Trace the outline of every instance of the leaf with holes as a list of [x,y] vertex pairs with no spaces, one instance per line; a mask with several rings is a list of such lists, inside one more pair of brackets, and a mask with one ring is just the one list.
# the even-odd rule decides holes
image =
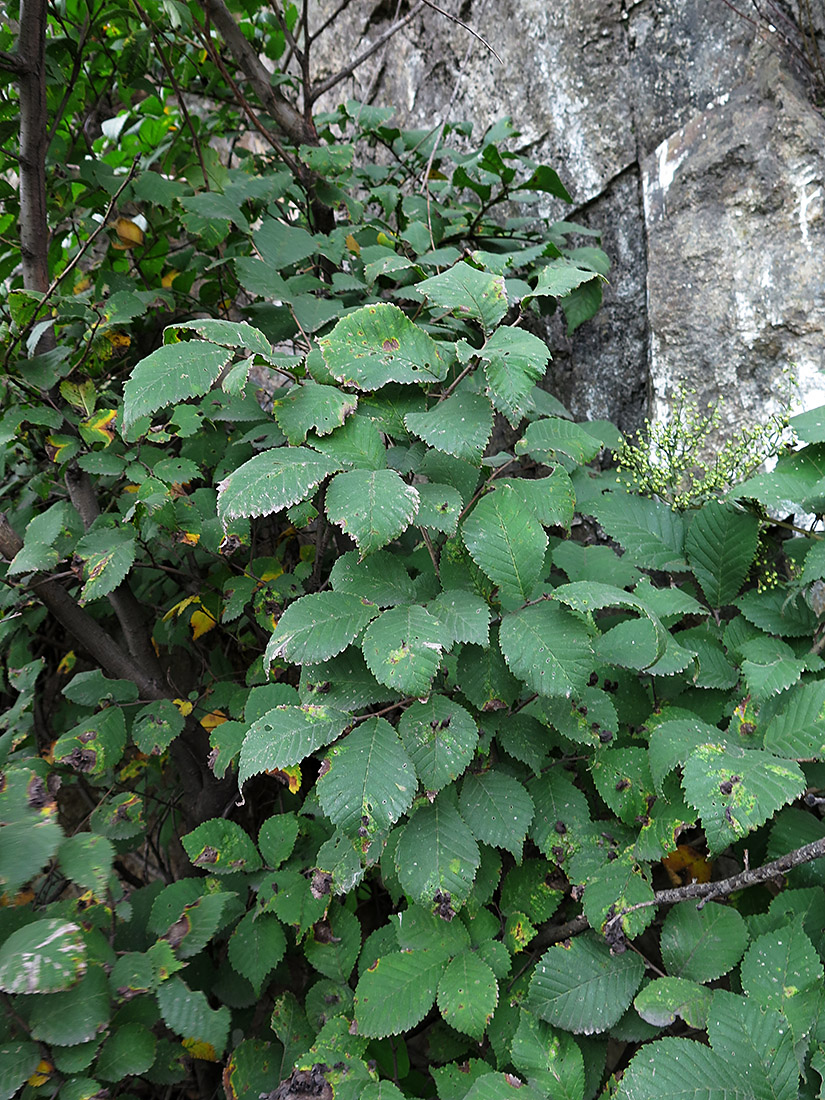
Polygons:
[[482,395],[460,390],[425,413],[409,412],[405,418],[406,428],[434,448],[463,460],[478,464],[492,433],[493,425],[493,414],[489,399]]
[[449,309],[458,317],[480,321],[485,332],[489,332],[503,319],[508,307],[504,277],[478,270],[463,261],[443,272],[417,283],[416,290],[437,305]]
[[415,518],[420,503],[417,490],[404,482],[397,472],[388,469],[372,470],[361,469],[339,474],[331,481],[326,493],[325,506],[329,519],[354,538],[362,557],[380,549],[403,532]]
[[315,430],[319,436],[325,436],[344,424],[345,419],[357,409],[357,398],[333,386],[320,385],[309,380],[303,384],[293,387],[285,397],[276,399],[273,403],[273,415],[291,445],[298,445],[305,441],[310,430]]
[[279,655],[294,663],[309,664],[325,661],[342,652],[378,613],[378,607],[359,596],[340,592],[320,592],[302,597],[290,605],[281,617],[266,650],[265,662],[269,663]]
[[586,934],[565,943],[551,947],[537,964],[530,986],[528,1005],[537,1015],[552,1025],[577,1034],[590,1034],[607,1030],[623,1015],[640,985],[644,975],[644,962],[631,951],[613,957],[606,943],[592,934]]
[[254,517],[274,514],[303,500],[329,475],[341,469],[341,465],[335,460],[306,447],[281,447],[268,450],[256,456],[235,469],[218,485],[218,513],[223,523],[241,517]]
[[450,363],[445,344],[437,345],[433,339],[406,317],[400,308],[391,304],[374,304],[355,310],[339,321],[330,334],[318,341],[329,371],[337,381],[361,390],[376,390],[390,382],[406,384],[442,381],[446,376]]
[[258,870],[261,865],[261,859],[253,842],[243,827],[235,822],[221,818],[214,818],[204,822],[182,838],[181,842],[193,865],[207,870],[212,874],[228,874],[240,871],[251,872]]
[[317,784],[318,797],[323,810],[333,822],[352,838],[360,840],[364,849],[379,834],[385,833],[411,805],[417,783],[414,766],[401,743],[394,728],[383,718],[369,718],[334,746],[327,756]]
[[327,705],[309,703],[300,705],[282,705],[269,711],[253,723],[246,734],[240,752],[238,783],[241,788],[249,777],[263,772],[290,767],[300,763],[311,753],[337,739],[352,720],[350,715]]
[[444,971],[438,986],[437,1003],[443,1018],[451,1027],[480,1041],[498,1003],[498,984],[491,968],[475,953],[463,952],[451,960]]
[[396,869],[403,888],[412,899],[430,910],[441,903],[462,903],[468,896],[480,862],[479,848],[472,833],[453,804],[442,793],[433,803],[420,806],[404,828],[396,849],[395,858]]
[[450,589],[441,593],[428,605],[428,609],[445,627],[454,641],[486,646],[489,642],[491,611],[486,601],[472,592],[459,589]]
[[501,326],[492,334],[478,353],[482,359],[490,397],[496,409],[503,414],[514,429],[533,408],[532,387],[544,376],[550,356],[547,346],[540,338],[522,329],[508,326]]
[[546,601],[505,616],[501,624],[500,643],[507,664],[514,675],[525,681],[532,690],[546,696],[575,694],[585,687],[591,673],[593,661],[588,628],[566,611]]
[[426,702],[415,701],[402,714],[398,727],[401,739],[414,764],[419,778],[427,791],[435,793],[462,774],[472,758],[478,741],[478,730],[475,720],[461,705],[445,696],[433,693]]
[[486,575],[509,597],[522,601],[528,600],[540,577],[548,541],[547,536],[531,510],[524,505],[516,492],[510,487],[505,486],[490,493],[482,498],[462,524],[462,538],[473,560]]
[[389,609],[370,624],[364,635],[362,649],[367,666],[380,683],[406,694],[422,697],[428,694],[433,679],[441,663],[442,652],[452,641],[443,625],[418,604]]
[[137,547],[134,531],[127,528],[104,528],[90,533],[80,540],[75,548],[75,556],[84,561],[84,583],[81,593],[81,604],[111,594],[126,577],[135,560]]
[[495,847],[503,847],[512,852],[515,859],[520,860],[525,837],[534,814],[533,802],[526,790],[516,779],[502,771],[492,770],[479,774],[468,774],[463,782],[459,799],[459,807],[462,817],[478,840]]
[[516,445],[516,453],[520,455],[528,454],[538,462],[551,465],[558,460],[558,454],[566,455],[578,463],[586,463],[592,461],[602,448],[601,442],[579,425],[567,420],[555,417],[539,419],[530,424],[521,440]]
[[359,1034],[375,1039],[409,1030],[422,1020],[433,1005],[446,960],[446,954],[440,950],[409,950],[384,955],[360,976],[355,993],[355,1014]]
[[585,1077],[584,1062],[580,1048],[572,1036],[563,1031],[557,1031],[525,1009],[521,1007],[511,1049],[513,1065],[527,1076],[529,1082],[538,1088],[546,1095],[559,1100],[584,1100],[585,1090]]
[[616,1096],[618,1100],[675,1100],[687,1097],[700,1097],[704,1100],[751,1100],[755,1095],[739,1073],[735,1062],[700,1043],[686,1039],[666,1038],[644,1046],[634,1057],[624,1074]]
[[699,812],[704,826],[711,855],[715,855],[763,823],[785,804],[800,796],[806,787],[806,781],[798,763],[772,756],[768,752],[718,744],[705,744],[697,748],[688,759],[683,769],[683,786],[688,803]]

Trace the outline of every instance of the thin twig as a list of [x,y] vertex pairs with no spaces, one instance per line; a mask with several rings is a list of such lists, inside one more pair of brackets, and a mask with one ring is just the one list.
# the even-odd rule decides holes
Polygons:
[[456,16],[442,8],[431,0],[422,0],[426,5],[463,28],[479,41],[495,56],[499,63],[503,64],[502,58],[490,44],[477,32],[471,27]]
[[39,303],[37,310],[22,329],[10,342],[3,360],[3,367],[7,365],[11,355],[15,348],[28,334],[37,322],[38,317],[43,307],[52,297],[63,280],[77,265],[89,249],[97,237],[107,226],[109,218],[117,204],[119,197],[132,180],[136,172],[140,157],[135,157],[129,171],[108,205],[101,221],[60,274],[53,279]]
[[419,0],[404,18],[396,22],[369,47],[346,66],[313,88],[309,96],[309,102],[314,103],[318,98],[348,77],[364,62],[416,16],[425,5],[425,0]]

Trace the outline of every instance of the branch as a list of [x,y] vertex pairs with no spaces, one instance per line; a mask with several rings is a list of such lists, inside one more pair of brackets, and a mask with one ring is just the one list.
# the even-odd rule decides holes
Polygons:
[[[27,585],[60,623],[83,646],[105,671],[115,678],[130,680],[136,684],[142,697],[152,699],[167,698],[168,694],[159,683],[146,675],[107,632],[76,602],[56,580],[38,574]],[[23,541],[11,526],[5,514],[0,512],[0,554],[10,561],[23,546]]]
[[487,48],[496,58],[500,64],[503,64],[502,58],[490,44],[478,33],[471,27],[456,16],[442,8],[431,0],[424,0],[424,3],[431,8],[455,23],[467,31]]
[[221,35],[236,63],[246,76],[267,113],[295,144],[317,144],[317,136],[312,125],[308,125],[303,115],[272,86],[269,73],[262,63],[256,51],[246,38],[235,19],[222,0],[202,0],[204,10]]
[[12,72],[18,75],[23,75],[28,71],[26,62],[19,54],[0,51],[0,71]]
[[417,15],[425,5],[425,0],[419,0],[405,17],[395,23],[368,48],[359,55],[349,64],[313,88],[309,99],[312,104],[321,96],[349,76],[365,61]]

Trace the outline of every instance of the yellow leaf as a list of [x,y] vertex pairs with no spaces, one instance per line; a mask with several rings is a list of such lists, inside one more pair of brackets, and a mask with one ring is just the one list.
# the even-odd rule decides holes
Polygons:
[[174,698],[173,702],[181,714],[185,717],[192,713],[193,708],[193,704],[191,701],[178,698]]
[[78,295],[82,293],[91,286],[92,280],[89,275],[85,275],[76,283],[73,289],[73,294]]
[[276,567],[271,570],[264,573],[261,577],[261,581],[265,582],[271,580],[275,579],[282,575],[284,571],[282,567]]
[[37,1067],[34,1074],[27,1080],[27,1084],[36,1087],[45,1084],[49,1079],[54,1069],[53,1064],[45,1060],[41,1060]]
[[185,532],[179,540],[182,545],[195,546],[198,544],[201,534],[189,532]]
[[705,883],[710,881],[711,875],[711,864],[697,849],[689,845],[678,845],[674,851],[662,859],[662,863],[674,888],[693,883]]
[[61,660],[57,668],[57,673],[60,675],[65,675],[72,671],[77,659],[75,652],[71,649]]
[[356,255],[360,255],[360,246],[354,235],[350,234],[345,239],[346,248],[352,253]]
[[163,617],[163,622],[167,621],[173,617],[179,616],[184,609],[194,603],[200,604],[200,599],[196,594],[183,599],[173,606]]
[[49,435],[46,439],[46,449],[47,455],[52,462],[57,463],[61,462],[61,456],[64,450],[75,441],[64,436],[60,437]]
[[384,231],[378,233],[377,238],[377,244],[394,249],[394,242]]
[[113,330],[109,330],[104,333],[105,337],[114,348],[122,348],[129,347],[131,343],[131,337],[127,334]]
[[228,720],[228,716],[221,710],[215,710],[204,716],[200,721],[201,726],[209,733],[214,729]]
[[183,1046],[193,1058],[213,1062],[218,1062],[218,1055],[213,1045],[205,1041],[192,1038],[186,1038],[181,1041]]
[[[130,249],[142,244],[144,240],[144,234],[140,226],[130,219],[120,217],[113,223],[113,227],[118,237],[119,245],[120,249]],[[115,248],[118,248],[118,242],[115,242]]]
[[170,288],[180,273],[177,269],[170,269],[167,273],[163,275],[161,282],[163,288]]
[[288,787],[289,791],[294,794],[298,792],[300,788],[302,778],[300,765],[290,767],[269,770],[265,773],[272,776]]
[[213,629],[217,624],[217,620],[205,609],[203,610],[196,610],[191,614],[190,623],[193,640],[196,640]]
[[80,424],[79,428],[81,435],[85,442],[92,444],[96,442],[102,442],[107,446],[115,439],[115,431],[110,427],[116,419],[118,410],[110,409],[100,410],[100,411]]

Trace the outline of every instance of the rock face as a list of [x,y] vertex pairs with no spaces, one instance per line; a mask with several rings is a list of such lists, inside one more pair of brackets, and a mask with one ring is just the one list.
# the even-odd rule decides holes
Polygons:
[[[816,45],[825,58],[825,3],[736,0],[736,12],[723,0],[553,0],[440,0],[494,46],[503,63],[460,27],[428,7],[356,71],[344,94],[396,106],[400,125],[438,125],[444,117],[470,118],[480,130],[508,114],[521,131],[520,146],[555,165],[576,203],[557,215],[600,229],[613,266],[602,310],[568,341],[560,326],[551,325],[548,338],[555,355],[548,383],[579,417],[611,417],[625,430],[637,427],[647,412],[663,416],[680,382],[710,401],[724,395],[727,423],[761,418],[788,397],[782,371],[794,363],[805,408],[825,401],[825,118],[815,101],[825,99],[825,69],[817,76]],[[331,71],[363,50],[393,23],[397,1],[355,0],[324,50]],[[318,0],[319,19],[334,11],[338,0]]]

